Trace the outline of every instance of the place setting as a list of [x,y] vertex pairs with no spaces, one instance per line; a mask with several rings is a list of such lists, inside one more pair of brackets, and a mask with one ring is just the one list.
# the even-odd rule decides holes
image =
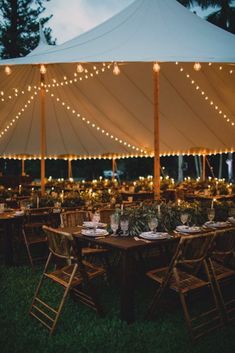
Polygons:
[[133,238],[137,241],[140,240],[147,240],[148,242],[152,240],[158,240],[167,239],[171,238],[171,235],[166,232],[159,232],[157,231],[158,223],[158,219],[155,217],[151,218],[150,218],[148,222],[148,226],[150,230],[150,231],[140,233],[138,236]]
[[103,238],[107,236],[109,234],[107,230],[106,231],[107,224],[105,223],[100,222],[100,214],[99,212],[95,212],[92,217],[92,221],[84,221],[83,224],[81,232],[81,234],[90,237],[99,238]]

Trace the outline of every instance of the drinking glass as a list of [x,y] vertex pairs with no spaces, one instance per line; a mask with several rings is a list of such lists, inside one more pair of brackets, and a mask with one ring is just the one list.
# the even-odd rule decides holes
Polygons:
[[152,233],[156,232],[156,231],[158,224],[158,219],[156,218],[151,218],[148,222],[148,224],[149,228]]
[[120,222],[120,226],[123,233],[123,236],[127,236],[129,234],[127,233],[129,226],[129,222],[126,218],[125,220],[121,220]]
[[211,208],[212,209],[208,209],[207,213],[208,219],[211,223],[214,219],[215,217],[215,209]]
[[100,218],[100,214],[99,212],[95,212],[92,217],[92,218],[94,233],[96,233],[96,230],[99,224]]
[[111,236],[117,236],[117,233],[116,233],[119,227],[119,218],[117,214],[112,214],[110,217],[110,225],[113,232],[113,235]]
[[180,215],[180,219],[183,225],[185,225],[188,221],[189,217],[188,213],[183,213]]

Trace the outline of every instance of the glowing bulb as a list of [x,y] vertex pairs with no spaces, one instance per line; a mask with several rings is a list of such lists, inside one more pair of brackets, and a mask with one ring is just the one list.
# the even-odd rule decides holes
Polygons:
[[78,73],[82,73],[84,70],[83,66],[80,64],[78,64],[77,67],[77,71]]
[[42,64],[41,66],[40,64],[40,72],[42,75],[46,74],[46,70],[47,72],[46,67],[46,66]]
[[7,67],[6,65],[5,70],[6,75],[10,75],[12,71],[10,67],[8,65]]
[[155,62],[153,65],[153,71],[155,72],[159,72],[160,70],[160,66],[158,62]]
[[201,64],[198,62],[197,61],[194,65],[194,70],[196,71],[200,71],[201,69]]
[[116,63],[114,63],[113,74],[117,76],[118,75],[120,74],[120,70],[118,64]]

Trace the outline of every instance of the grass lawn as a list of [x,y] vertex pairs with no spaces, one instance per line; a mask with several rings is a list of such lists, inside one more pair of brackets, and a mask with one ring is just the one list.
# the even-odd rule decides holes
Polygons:
[[[136,299],[137,309],[137,321],[130,326],[119,320],[119,284],[109,286],[104,282],[97,283],[99,296],[107,314],[104,318],[100,318],[91,310],[69,298],[65,305],[55,336],[49,337],[48,331],[33,318],[28,315],[29,306],[42,269],[40,267],[34,274],[30,268],[23,267],[7,268],[1,265],[0,270],[1,285],[0,292],[0,349],[2,353],[89,353],[97,352],[104,353],[141,353],[235,353],[235,334],[234,325],[215,331],[201,339],[193,346],[187,333],[181,309],[177,304],[173,309],[165,305],[154,322],[146,322],[142,319],[154,292],[154,287],[147,281],[139,285],[138,294]],[[55,286],[46,285],[45,295],[51,298],[54,303],[58,294]]]

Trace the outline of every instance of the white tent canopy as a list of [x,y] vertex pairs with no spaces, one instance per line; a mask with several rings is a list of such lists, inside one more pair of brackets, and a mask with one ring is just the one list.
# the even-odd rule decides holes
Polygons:
[[[0,156],[29,155],[40,156],[39,120],[40,110],[40,79],[38,63],[47,63],[46,84],[46,156],[73,155],[80,157],[100,157],[109,153],[114,153],[120,156],[129,155],[153,155],[153,96],[152,65],[149,61],[165,61],[161,63],[160,86],[160,154],[190,153],[200,146],[216,153],[234,150],[235,114],[234,90],[235,86],[235,67],[231,64],[218,64],[235,62],[235,36],[224,31],[204,21],[173,0],[138,0],[120,13],[94,29],[57,47],[41,45],[25,58],[3,60],[1,64],[22,65],[12,67],[11,77],[5,75],[4,70],[0,70]],[[213,64],[204,63],[199,73],[193,70],[193,61],[213,62]],[[113,76],[113,61],[118,61],[121,72],[120,76]],[[82,62],[86,71],[80,74],[76,73],[76,64],[71,62]]]

